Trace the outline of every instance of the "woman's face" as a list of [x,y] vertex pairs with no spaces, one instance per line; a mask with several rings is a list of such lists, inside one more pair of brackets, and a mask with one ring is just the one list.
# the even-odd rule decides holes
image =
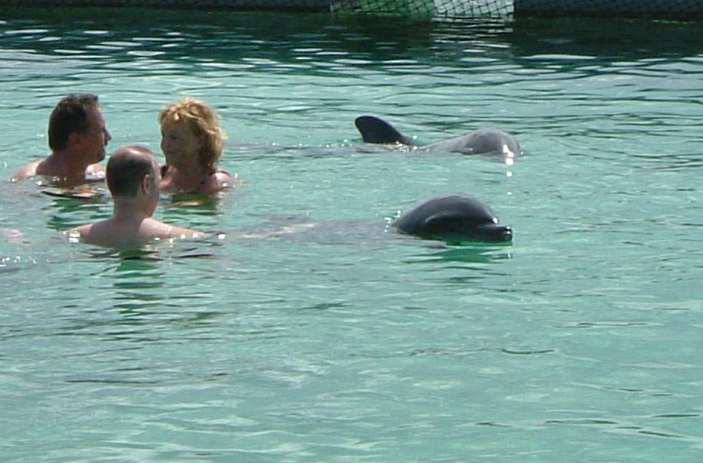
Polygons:
[[192,164],[193,162],[197,162],[197,156],[202,146],[202,140],[193,133],[185,121],[178,121],[162,126],[162,138],[160,147],[165,157],[167,164],[175,166]]

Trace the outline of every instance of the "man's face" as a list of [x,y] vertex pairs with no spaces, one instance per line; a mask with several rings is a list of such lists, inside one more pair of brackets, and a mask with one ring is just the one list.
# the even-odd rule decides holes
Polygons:
[[151,216],[154,212],[157,206],[160,199],[160,191],[159,187],[161,180],[160,169],[158,164],[155,158],[152,158],[152,169],[150,174],[149,185],[148,197],[149,209],[148,214]]
[[92,108],[88,110],[89,124],[89,129],[82,134],[81,143],[83,144],[85,156],[89,158],[91,164],[100,162],[105,158],[106,154],[105,148],[111,139],[111,136],[106,127],[106,123],[101,110],[98,108]]

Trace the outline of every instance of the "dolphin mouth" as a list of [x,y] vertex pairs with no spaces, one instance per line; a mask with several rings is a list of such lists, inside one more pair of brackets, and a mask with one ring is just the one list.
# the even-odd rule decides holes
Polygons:
[[495,242],[510,242],[513,238],[513,231],[511,227],[504,225],[491,224],[477,227],[477,233],[484,241]]
[[469,245],[479,243],[511,243],[513,236],[512,228],[508,226],[491,224],[477,227],[468,233],[461,232],[449,233],[443,233],[423,234],[417,235],[423,238],[430,239],[440,240],[452,245]]

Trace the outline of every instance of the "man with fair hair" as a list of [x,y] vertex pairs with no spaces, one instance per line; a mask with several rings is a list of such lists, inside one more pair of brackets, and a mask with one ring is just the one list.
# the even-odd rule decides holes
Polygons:
[[152,152],[143,147],[133,145],[120,148],[109,158],[106,172],[108,188],[113,198],[113,214],[111,218],[97,223],[84,225],[70,232],[71,239],[77,239],[84,243],[108,247],[122,247],[173,238],[204,238],[203,233],[162,223],[152,218],[160,198],[159,184],[161,179],[157,162]]
[[11,177],[11,181],[38,176],[49,177],[51,183],[61,187],[72,188],[90,181],[104,180],[104,167],[97,164],[105,158],[105,148],[112,137],[107,130],[105,120],[98,104],[98,96],[91,94],[75,95],[71,94],[61,100],[51,113],[48,128],[48,142],[52,153],[41,160],[32,162],[21,168]]

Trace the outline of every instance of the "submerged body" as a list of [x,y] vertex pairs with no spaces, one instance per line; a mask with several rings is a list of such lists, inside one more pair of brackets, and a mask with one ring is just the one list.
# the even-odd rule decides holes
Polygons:
[[436,196],[390,222],[383,224],[375,219],[342,221],[317,221],[306,215],[287,216],[289,215],[273,216],[265,225],[258,225],[255,229],[238,233],[236,237],[244,239],[276,239],[299,240],[309,243],[324,244],[343,244],[368,249],[387,246],[390,228],[398,232],[391,235],[398,237],[412,236],[424,239],[444,241],[449,244],[492,243],[504,243],[512,241],[513,233],[511,227],[499,223],[498,219],[489,206],[474,197],[459,193]]
[[495,242],[508,242],[512,240],[512,229],[508,226],[500,224],[498,219],[489,206],[474,197],[462,194],[448,194],[430,199],[400,217],[391,223],[399,232],[421,238],[440,240],[455,244],[474,241]]
[[381,144],[400,144],[413,147],[423,151],[440,151],[455,152],[466,154],[498,153],[508,158],[513,158],[521,153],[520,145],[514,136],[497,128],[483,128],[461,136],[439,141],[426,146],[417,146],[412,139],[402,134],[389,123],[379,118],[372,116],[362,116],[355,119],[355,124],[366,143]]

